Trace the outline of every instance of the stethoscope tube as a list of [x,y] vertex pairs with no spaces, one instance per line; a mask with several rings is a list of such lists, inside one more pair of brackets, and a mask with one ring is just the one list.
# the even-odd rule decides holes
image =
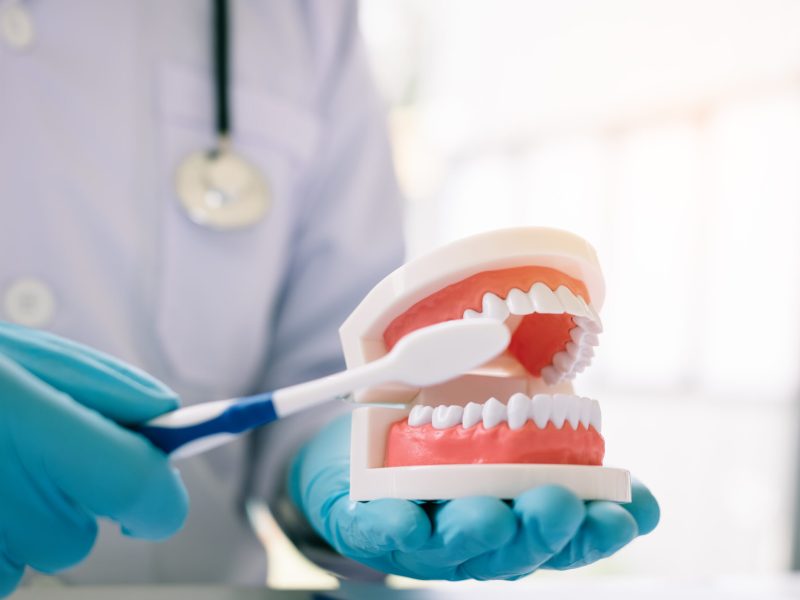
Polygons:
[[215,95],[215,128],[219,141],[229,139],[231,127],[229,96],[230,79],[229,74],[229,56],[230,52],[229,33],[229,5],[228,0],[213,0],[213,31],[212,35],[213,43],[213,67]]

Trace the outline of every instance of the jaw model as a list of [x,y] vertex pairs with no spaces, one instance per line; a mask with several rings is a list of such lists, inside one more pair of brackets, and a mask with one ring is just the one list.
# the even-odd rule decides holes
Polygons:
[[630,502],[630,476],[626,470],[601,467],[604,450],[598,401],[574,395],[571,380],[589,365],[602,328],[598,312],[603,303],[604,284],[594,250],[585,240],[564,231],[533,227],[500,230],[460,240],[404,265],[377,284],[341,327],[340,334],[348,367],[356,367],[384,356],[405,334],[447,320],[483,318],[501,319],[513,333],[508,349],[493,361],[446,383],[420,389],[397,385],[382,385],[355,393],[358,403],[405,404],[405,410],[367,405],[353,412],[351,443],[351,499],[362,500],[389,497],[423,500],[448,499],[471,495],[490,495],[508,499],[536,485],[559,483],[583,498]]

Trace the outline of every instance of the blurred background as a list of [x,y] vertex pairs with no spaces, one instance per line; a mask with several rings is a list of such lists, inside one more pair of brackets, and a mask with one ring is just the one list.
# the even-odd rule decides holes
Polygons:
[[586,237],[597,249],[606,277],[605,329],[595,364],[576,381],[579,392],[602,401],[608,464],[629,468],[655,491],[662,504],[663,520],[657,531],[612,558],[575,575],[589,577],[607,573],[686,577],[780,572],[791,567],[795,488],[800,310],[800,2],[785,0],[674,0],[670,2],[475,0],[367,0],[362,3],[362,26],[376,77],[389,107],[398,172],[407,197],[407,235],[412,256],[480,230],[524,224],[562,227]]

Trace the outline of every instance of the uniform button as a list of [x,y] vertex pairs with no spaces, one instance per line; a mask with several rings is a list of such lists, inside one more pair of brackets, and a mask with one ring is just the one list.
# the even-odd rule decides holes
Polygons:
[[16,50],[22,50],[28,48],[33,43],[34,35],[33,22],[27,10],[20,4],[18,0],[4,0],[0,6],[0,34],[7,45]]
[[40,280],[32,278],[23,278],[15,281],[8,287],[4,295],[3,302],[4,312],[10,320],[20,324],[32,327],[37,327],[45,325],[52,319],[55,309],[55,301],[51,290]]

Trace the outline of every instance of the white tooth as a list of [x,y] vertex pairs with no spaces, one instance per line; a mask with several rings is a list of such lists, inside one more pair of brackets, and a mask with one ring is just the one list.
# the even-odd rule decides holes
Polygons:
[[555,293],[556,296],[563,306],[566,312],[573,315],[583,316],[583,308],[572,291],[563,285],[558,287]]
[[488,429],[507,419],[507,407],[500,402],[496,398],[492,397],[484,405],[482,418],[484,428]]
[[445,429],[453,426],[461,422],[462,420],[463,407],[458,405],[439,405],[433,410],[432,419],[432,424],[435,429]]
[[529,295],[537,313],[550,314],[562,314],[564,311],[564,307],[553,292],[544,283],[538,282],[534,284],[529,292]]
[[572,370],[573,373],[582,373],[589,364],[589,361],[578,361],[573,365]]
[[469,428],[481,421],[482,415],[482,405],[474,402],[470,402],[464,407],[462,419],[462,426],[465,428]]
[[506,299],[506,303],[511,313],[515,315],[526,315],[534,312],[534,306],[529,296],[521,290],[517,288],[513,288],[508,294]]
[[[602,332],[602,326],[599,321],[592,320],[594,318],[575,317],[574,320],[575,324],[588,332],[598,334]],[[591,307],[589,307],[591,312]]]
[[573,342],[579,345],[583,345],[582,342],[585,336],[589,335],[587,331],[580,327],[575,327],[569,330],[569,335]]
[[579,348],[579,355],[580,359],[588,359],[592,358],[595,354],[593,346],[584,345]]
[[599,434],[601,431],[601,425],[602,423],[600,406],[598,400],[592,400],[591,406],[590,419],[590,423],[595,429]]
[[578,357],[580,353],[580,346],[579,346],[573,342],[568,342],[566,345],[566,350],[567,354],[574,359]]
[[463,319],[467,319],[480,318],[483,316],[482,313],[476,311],[471,309],[466,309],[468,310],[465,310],[463,315]]
[[555,394],[553,398],[553,406],[551,416],[551,420],[558,429],[562,428],[570,406],[570,400],[572,396],[564,394]]
[[581,411],[581,403],[580,398],[573,396],[568,396],[568,409],[566,419],[574,431],[575,429],[576,431],[580,423]]
[[485,316],[503,321],[509,316],[509,310],[505,302],[495,294],[488,292],[483,297],[483,312]]
[[545,394],[536,394],[532,399],[530,409],[530,416],[539,429],[543,429],[546,427],[551,415],[553,402],[552,396]]
[[433,409],[432,420],[432,426],[436,429],[442,429],[447,427],[446,422],[447,413],[448,405],[438,405]]
[[563,351],[560,351],[553,356],[552,363],[556,369],[564,373],[566,373],[570,371],[575,361],[569,354]]
[[544,380],[547,385],[553,385],[559,382],[561,378],[562,374],[552,366],[546,366],[541,369],[540,377]]
[[597,335],[598,334],[588,333],[583,336],[582,341],[582,346],[599,346],[599,339]]
[[409,425],[415,427],[424,425],[431,422],[432,419],[433,407],[426,405],[416,405],[412,407],[408,419]]
[[598,329],[598,331],[591,331],[594,333],[601,333],[603,330],[602,322],[600,316],[591,304],[587,305],[589,306],[590,318],[594,327]]
[[590,398],[582,397],[579,399],[580,403],[580,423],[584,429],[588,429],[591,420],[592,402]]
[[529,397],[522,393],[515,393],[509,399],[507,408],[509,428],[513,430],[521,428],[525,423],[528,417],[530,410],[531,401]]
[[574,316],[577,318],[584,318],[592,316],[589,309],[589,306],[582,296],[576,294],[575,296],[580,306],[580,312]]

